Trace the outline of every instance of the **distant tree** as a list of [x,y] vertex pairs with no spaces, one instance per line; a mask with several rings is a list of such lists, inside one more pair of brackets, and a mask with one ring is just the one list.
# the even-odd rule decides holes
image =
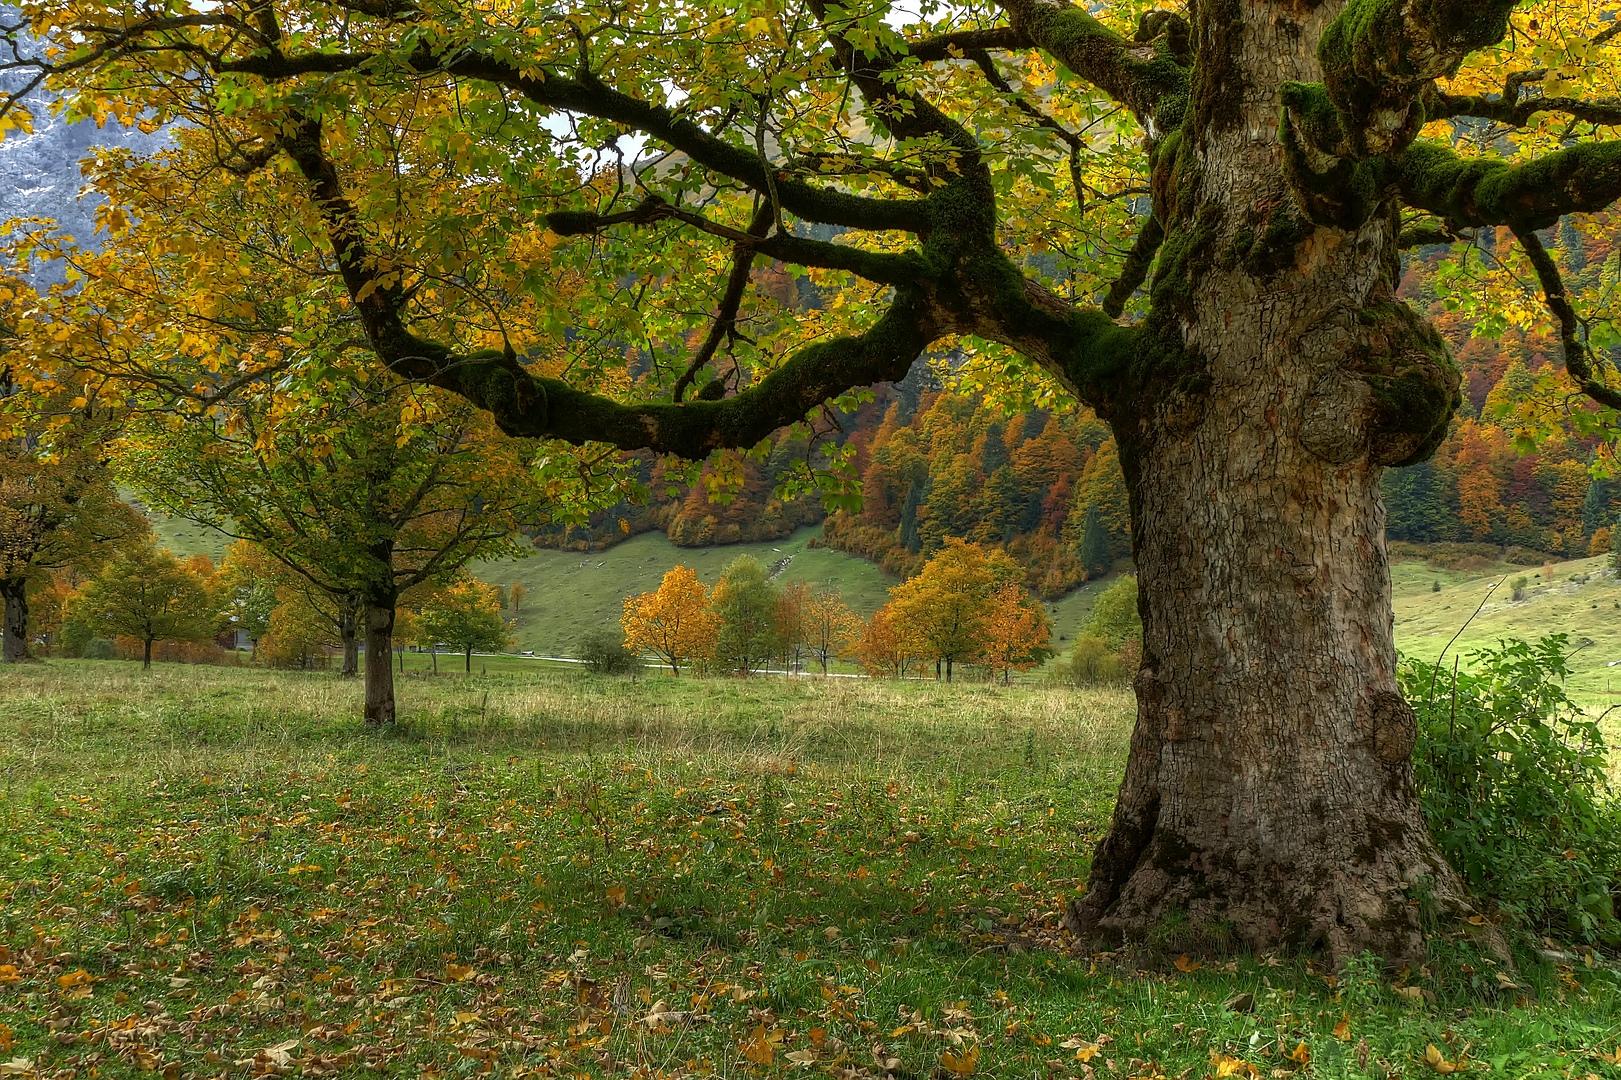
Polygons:
[[1143,628],[1139,612],[1137,577],[1128,575],[1120,578],[1101,593],[1094,603],[1086,631],[1103,639],[1111,648],[1118,649],[1129,641],[1141,641]]
[[1074,533],[1083,528],[1086,508],[1096,507],[1108,541],[1112,557],[1120,557],[1130,552],[1130,512],[1126,485],[1115,440],[1110,438],[1104,440],[1083,467],[1074,489],[1074,511],[1070,515],[1067,525],[1072,544],[1080,539]]
[[1608,480],[1602,477],[1595,477],[1590,480],[1581,505],[1580,515],[1584,533],[1590,537],[1602,528],[1608,528],[1612,515],[1610,504],[1611,500],[1611,486]]
[[1608,553],[1611,549],[1611,529],[1607,526],[1601,526],[1593,532],[1587,551],[1589,556],[1596,556]]
[[716,660],[730,668],[745,675],[761,667],[781,650],[781,632],[777,623],[778,591],[764,566],[751,556],[743,555],[733,560],[726,568],[712,595],[711,606],[721,620],[715,651]]
[[268,630],[272,614],[278,604],[275,575],[266,572],[271,568],[270,559],[246,541],[236,541],[228,548],[217,578],[217,591],[223,602],[225,619],[230,627],[245,634],[249,640],[256,656],[259,642]]
[[576,646],[576,656],[593,673],[606,675],[627,674],[635,671],[640,663],[635,654],[625,647],[623,631],[607,626],[586,631],[579,639]]
[[808,645],[807,609],[812,600],[810,587],[807,582],[798,581],[785,584],[778,591],[775,615],[778,639],[785,670],[791,674],[798,669]]
[[508,625],[502,620],[499,589],[463,573],[432,593],[423,603],[419,615],[421,633],[435,641],[448,643],[464,653],[466,673],[471,672],[471,656],[474,651],[500,651],[511,647],[512,641]]
[[[11,431],[11,438],[0,438],[0,593],[4,606],[0,659],[12,663],[30,659],[29,591],[49,587],[55,571],[69,570],[88,575],[104,565],[118,542],[140,538],[151,531],[144,518],[121,500],[113,486],[102,445],[107,425],[105,419],[86,419],[86,407],[71,411],[64,424],[50,427],[50,402],[31,395],[9,394],[7,386],[0,385],[0,432]],[[0,369],[1,384],[7,375]]]
[[1436,542],[1455,538],[1457,531],[1456,511],[1452,505],[1455,495],[1448,480],[1432,462],[1426,461],[1408,467],[1387,469],[1382,479],[1381,490],[1386,509],[1387,533],[1390,538],[1418,542]]
[[805,634],[811,653],[820,664],[824,676],[828,674],[830,661],[861,639],[866,624],[845,603],[839,591],[830,587],[815,590],[805,607]]
[[124,551],[91,580],[74,605],[79,618],[94,631],[107,636],[138,637],[143,643],[143,668],[149,668],[155,640],[204,641],[211,639],[220,625],[220,614],[205,583],[197,573],[181,565],[172,554],[149,541]]
[[908,640],[908,652],[933,658],[937,676],[951,682],[954,664],[977,657],[982,646],[987,605],[997,586],[1022,577],[1022,571],[1007,555],[949,537],[940,551],[927,562],[917,576],[891,589],[893,615]]
[[514,615],[519,613],[521,601],[527,596],[527,590],[522,583],[513,583],[508,590],[508,594]]
[[918,521],[918,513],[920,501],[919,483],[915,479],[909,482],[900,512],[899,538],[900,545],[910,554],[918,554],[922,547]]
[[689,661],[713,657],[721,622],[720,616],[710,608],[709,590],[699,581],[694,569],[677,565],[665,574],[657,590],[625,599],[622,621],[627,648],[637,652],[652,652],[670,666],[672,674],[679,675],[681,666]]
[[869,675],[879,677],[903,678],[918,664],[918,658],[910,652],[907,637],[899,627],[895,603],[891,601],[873,613],[855,644],[856,657],[863,671]]
[[1106,574],[1113,563],[1113,556],[1107,532],[1104,527],[1098,506],[1094,503],[1086,506],[1078,554],[1082,569],[1088,578]]
[[1021,586],[1009,582],[993,594],[985,622],[982,656],[993,672],[1000,671],[1004,684],[1010,683],[1012,671],[1028,671],[1037,666],[1053,653],[1049,645],[1051,626],[1045,609]]

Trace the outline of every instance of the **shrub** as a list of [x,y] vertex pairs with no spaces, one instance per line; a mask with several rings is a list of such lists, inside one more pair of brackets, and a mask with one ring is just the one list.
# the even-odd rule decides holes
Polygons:
[[604,675],[620,675],[637,671],[640,667],[640,659],[625,647],[623,634],[606,626],[585,632],[579,640],[576,650],[577,656],[591,672]]
[[1529,580],[1526,576],[1522,575],[1513,580],[1511,587],[1512,591],[1512,600],[1519,601],[1524,599],[1529,584]]
[[1454,672],[1407,658],[1400,667],[1403,688],[1418,713],[1419,733],[1414,756],[1415,776],[1426,818],[1439,846],[1478,897],[1490,900],[1512,925],[1534,934],[1556,933],[1587,941],[1621,941],[1611,892],[1621,880],[1621,808],[1609,797],[1605,775],[1606,749],[1599,726],[1570,701],[1562,684],[1568,673],[1566,635],[1552,635],[1535,644],[1511,642],[1470,654],[1469,671]]
[[92,637],[83,641],[76,654],[84,659],[101,660],[111,660],[119,658],[115,642],[109,638],[96,638]]
[[1056,665],[1053,673],[1055,678],[1067,684],[1083,686],[1122,682],[1128,676],[1125,663],[1104,637],[1093,633],[1084,633],[1077,638],[1070,656]]

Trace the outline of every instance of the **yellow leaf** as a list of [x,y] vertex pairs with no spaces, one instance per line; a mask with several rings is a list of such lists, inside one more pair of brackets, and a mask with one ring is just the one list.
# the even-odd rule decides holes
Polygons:
[[1184,973],[1190,973],[1197,970],[1202,966],[1200,961],[1191,960],[1185,953],[1177,958],[1175,965],[1178,970]]
[[1311,1057],[1309,1049],[1302,1040],[1293,1051],[1288,1055],[1289,1059],[1303,1065],[1309,1064]]
[[21,976],[17,967],[11,964],[0,964],[0,984],[13,983],[20,981]]
[[61,988],[65,990],[87,985],[93,981],[93,977],[83,969],[78,970],[58,976],[56,980]]
[[452,981],[465,981],[473,977],[476,969],[468,965],[448,964],[445,969],[445,976]]
[[1467,1065],[1461,1055],[1456,1062],[1448,1061],[1434,1044],[1428,1044],[1422,1062],[1441,1075],[1448,1075],[1463,1071]]
[[1249,1078],[1256,1077],[1260,1075],[1254,1066],[1243,1060],[1222,1054],[1212,1048],[1211,1055],[1212,1075],[1216,1078],[1241,1077]]
[[1350,1037],[1350,1028],[1348,1017],[1343,1017],[1335,1026],[1333,1030],[1333,1034],[1335,1038],[1341,1041],[1347,1041]]
[[946,1052],[942,1054],[940,1065],[950,1073],[956,1076],[965,1077],[971,1075],[976,1071],[981,1052],[978,1044],[972,1044],[960,1053]]
[[613,885],[607,891],[607,899],[610,906],[616,908],[624,906],[627,901],[627,891],[624,885]]

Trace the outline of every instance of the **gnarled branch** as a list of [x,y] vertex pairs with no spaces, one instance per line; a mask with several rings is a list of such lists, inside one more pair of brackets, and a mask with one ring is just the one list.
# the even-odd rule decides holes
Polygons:
[[1621,197],[1621,142],[1583,143],[1516,166],[1495,158],[1462,159],[1447,145],[1426,140],[1415,143],[1387,170],[1407,205],[1433,213],[1454,230],[1470,227],[1509,225],[1526,232],[1550,227],[1566,214],[1601,210]]
[[1143,23],[1146,31],[1163,30],[1156,39],[1131,41],[1105,26],[1081,6],[1062,0],[997,0],[1000,7],[1008,14],[1012,26],[1033,44],[1051,53],[1065,67],[1128,108],[1152,135],[1165,132],[1179,125],[1186,107],[1189,84],[1186,26],[1173,19]]
[[503,431],[515,436],[556,438],[575,443],[604,442],[625,449],[643,449],[697,459],[718,448],[754,445],[776,429],[799,420],[826,401],[854,387],[903,378],[915,358],[943,333],[932,305],[917,288],[898,289],[887,312],[863,333],[808,345],[736,397],[680,403],[624,403],[571,386],[562,380],[534,375],[510,352],[486,351],[462,355],[410,332],[404,321],[404,295],[399,283],[376,269],[354,210],[323,147],[319,122],[302,117],[285,143],[289,154],[310,185],[350,295],[377,356],[396,374],[454,392],[489,412]]
[[1607,385],[1595,372],[1586,346],[1580,336],[1580,322],[1567,294],[1556,264],[1532,229],[1517,229],[1514,233],[1530,260],[1543,290],[1546,304],[1559,323],[1566,370],[1586,395],[1597,403],[1613,409],[1621,409],[1621,391]]

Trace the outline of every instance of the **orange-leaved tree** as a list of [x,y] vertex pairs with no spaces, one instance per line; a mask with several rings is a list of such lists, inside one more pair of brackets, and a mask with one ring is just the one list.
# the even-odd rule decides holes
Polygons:
[[978,659],[983,642],[986,612],[991,596],[1000,585],[1019,580],[1024,573],[1008,555],[952,538],[925,565],[917,576],[890,589],[895,617],[907,640],[909,654],[934,659],[936,676],[951,681],[954,664]]
[[894,601],[877,610],[867,622],[855,644],[856,657],[863,671],[870,676],[904,678],[919,662],[919,658],[910,651],[909,637],[901,632]]
[[1004,684],[1009,683],[1012,671],[1024,672],[1037,666],[1052,653],[1050,646],[1051,626],[1045,610],[1019,585],[1010,583],[1001,587],[993,596],[985,617],[982,656],[994,673],[1000,671]]
[[676,566],[665,574],[658,590],[626,598],[622,620],[627,647],[634,652],[652,652],[670,666],[673,674],[679,675],[681,664],[713,655],[721,626],[721,617],[709,607],[710,593],[690,567]]
[[811,653],[817,660],[826,676],[831,659],[861,639],[865,626],[862,620],[850,609],[837,589],[823,588],[815,591],[804,605],[802,618],[805,639]]

